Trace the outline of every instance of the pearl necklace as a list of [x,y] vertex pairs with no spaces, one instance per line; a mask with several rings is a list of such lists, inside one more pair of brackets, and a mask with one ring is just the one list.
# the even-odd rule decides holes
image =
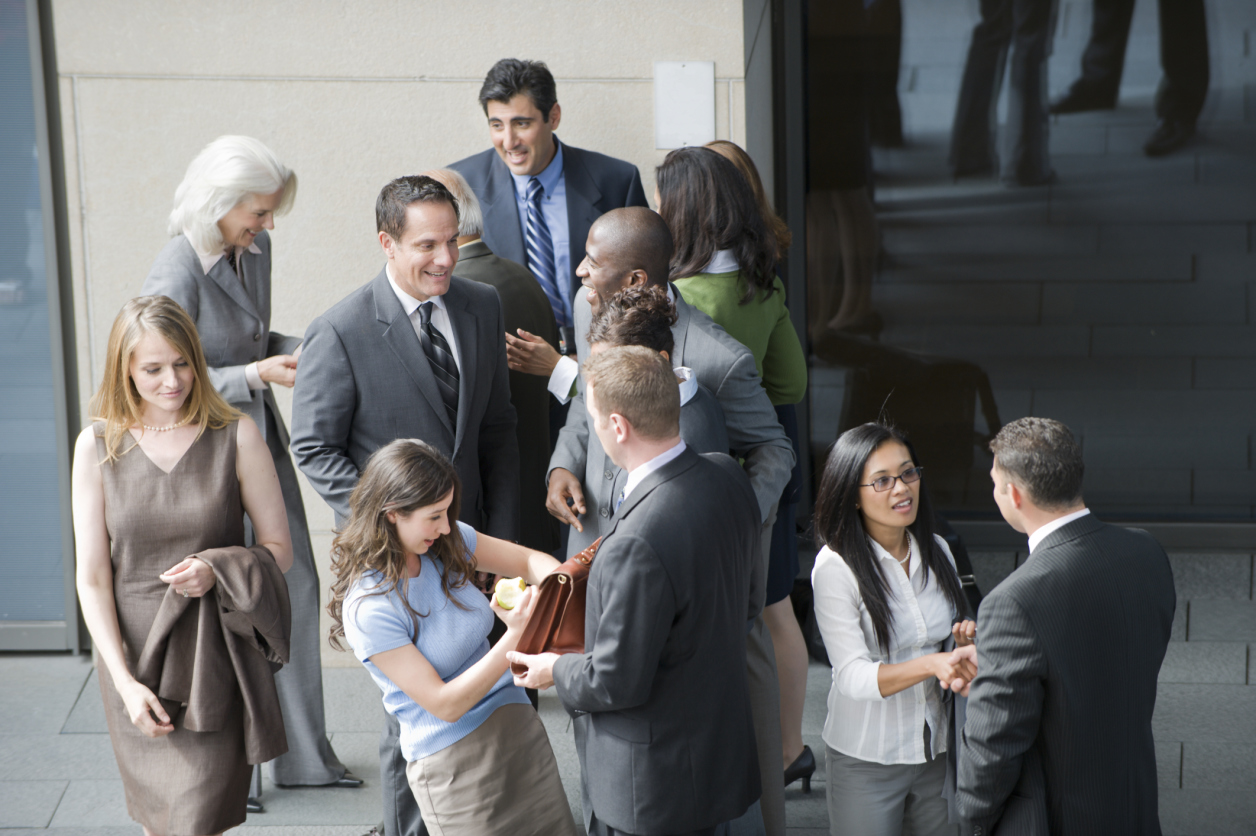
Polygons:
[[908,545],[908,552],[906,556],[902,559],[896,559],[898,563],[902,566],[907,563],[910,559],[912,555],[912,542],[909,535],[907,539]]
[[155,427],[141,423],[141,426],[146,430],[156,432],[164,432],[176,429],[186,425],[191,421],[194,416],[190,414],[187,417],[175,424],[163,427]]

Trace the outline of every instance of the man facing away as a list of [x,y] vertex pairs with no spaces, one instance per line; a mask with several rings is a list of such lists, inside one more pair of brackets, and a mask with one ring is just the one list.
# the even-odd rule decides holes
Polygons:
[[630,163],[561,143],[555,135],[562,116],[553,76],[543,62],[509,58],[498,61],[488,72],[478,98],[488,120],[492,148],[449,165],[467,179],[483,207],[485,244],[497,255],[526,265],[547,294],[562,336],[562,354],[573,353],[573,297],[580,282],[574,273],[583,256],[583,247],[590,225],[606,211],[625,206],[648,206],[637,168]]
[[697,455],[679,436],[680,397],[671,363],[656,351],[636,346],[606,348],[584,364],[589,422],[611,459],[629,474],[618,504],[617,520],[593,559],[586,590],[584,654],[509,654],[511,661],[529,669],[516,683],[543,689],[553,684],[564,707],[575,719],[576,744],[581,764],[585,821],[589,834],[649,836],[727,834],[729,821],[741,815],[759,794],[759,780],[744,664],[746,628],[758,610],[747,606],[750,580],[759,549],[758,503],[741,468],[724,453]]
[[1174,579],[1164,550],[1148,533],[1104,524],[1088,511],[1082,499],[1083,456],[1069,429],[1056,420],[1030,417],[1005,425],[991,444],[995,500],[1008,524],[1029,536],[1030,558],[982,600],[975,643],[954,652],[976,663],[958,755],[957,805],[972,834],[1091,834],[1107,836],[1159,834],[1156,763],[1151,725],[1159,670],[1169,641],[1175,605]]
[[[376,203],[378,237],[386,262],[379,274],[309,324],[295,384],[291,448],[299,467],[335,513],[338,527],[349,517],[349,496],[373,452],[397,438],[419,438],[433,445],[452,461],[462,483],[461,521],[497,538],[518,539],[519,459],[506,365],[503,315],[497,293],[490,287],[452,276],[458,257],[458,210],[450,191],[430,177],[412,176],[395,179],[383,188]],[[386,836],[418,836],[424,825],[407,781],[396,719],[388,715],[379,746]]]

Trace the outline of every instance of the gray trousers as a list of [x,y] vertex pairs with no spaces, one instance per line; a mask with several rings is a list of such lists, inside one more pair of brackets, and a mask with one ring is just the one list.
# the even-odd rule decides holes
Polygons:
[[387,836],[425,836],[428,832],[424,824],[406,772],[408,763],[400,748],[400,723],[392,714],[387,714],[379,745],[382,802],[383,810],[383,833]]
[[948,805],[942,794],[946,773],[946,758],[942,757],[920,764],[901,764],[889,765],[865,761],[838,752],[826,745],[826,794],[831,836],[958,836],[958,825],[948,823]]
[[[285,503],[293,550],[293,565],[285,575],[291,604],[292,620],[290,661],[274,675],[288,743],[288,752],[270,762],[270,777],[277,786],[330,784],[342,777],[346,770],[333,751],[326,734],[319,640],[320,587],[298,480],[288,450],[281,445],[275,417],[266,409],[266,440],[275,464]],[[250,796],[260,797],[260,767],[255,769]],[[250,543],[253,539],[251,524],[247,535]]]
[[[759,808],[766,836],[785,836],[784,775],[780,721],[780,693],[774,651],[770,634],[760,616],[756,618],[747,637],[747,675],[761,781],[761,794]],[[772,530],[776,514],[775,505],[764,527],[762,550],[762,577],[766,578]],[[753,807],[742,818],[733,823],[740,833],[745,825],[751,825],[755,811]]]

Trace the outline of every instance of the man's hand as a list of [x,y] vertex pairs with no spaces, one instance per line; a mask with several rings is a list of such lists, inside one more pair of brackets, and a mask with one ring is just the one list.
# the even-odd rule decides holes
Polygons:
[[959,676],[949,682],[940,682],[941,687],[948,689],[961,696],[968,697],[971,683],[977,674],[977,650],[974,643],[957,648],[950,654],[949,661],[957,670]]
[[264,382],[276,384],[290,388],[294,385],[298,360],[296,356],[283,354],[265,358],[257,362],[257,373]]
[[[573,526],[578,532],[583,532],[583,528],[576,514],[582,515],[586,514],[586,509],[583,491],[580,481],[574,474],[564,468],[554,468],[550,473],[546,505],[550,513],[564,523]],[[570,508],[567,501],[569,497],[574,502]]]
[[553,667],[559,656],[554,653],[544,653],[536,655],[523,654],[516,651],[507,652],[507,660],[513,665],[524,665],[527,669],[526,675],[514,675],[514,685],[541,690],[554,686]]
[[545,340],[520,328],[517,337],[506,333],[508,367],[512,370],[549,378],[562,356]]

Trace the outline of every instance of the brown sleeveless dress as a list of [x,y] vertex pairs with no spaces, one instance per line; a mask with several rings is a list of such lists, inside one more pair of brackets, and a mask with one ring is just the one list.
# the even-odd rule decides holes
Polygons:
[[[157,577],[190,555],[212,548],[245,545],[242,503],[236,469],[236,422],[220,430],[207,429],[167,475],[136,444],[114,462],[101,464],[107,530],[110,537],[116,607],[128,668],[133,672],[168,585]],[[251,770],[245,755],[242,700],[236,680],[221,682],[221,699],[233,704],[228,725],[218,732],[195,732],[183,728],[184,708],[166,702],[175,728],[169,735],[152,740],[132,724],[105,665],[97,666],[109,731],[126,792],[128,812],[135,821],[164,836],[202,836],[216,834],[244,822]],[[95,424],[100,461],[104,460],[103,424]]]

